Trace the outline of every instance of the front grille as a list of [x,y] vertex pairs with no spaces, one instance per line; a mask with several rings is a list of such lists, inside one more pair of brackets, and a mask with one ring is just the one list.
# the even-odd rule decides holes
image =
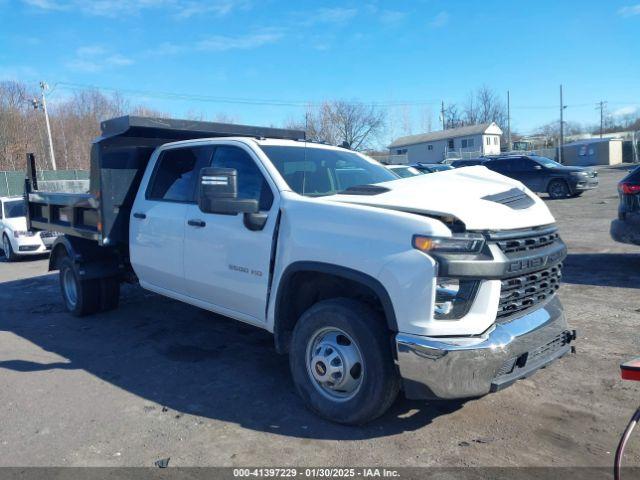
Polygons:
[[530,229],[523,231],[499,232],[487,234],[488,241],[495,242],[505,254],[535,250],[550,245],[559,239],[559,235],[556,227],[543,228],[545,229],[535,230]]
[[497,318],[507,317],[519,312],[526,310],[552,297],[560,287],[561,272],[562,264],[559,263],[553,266],[537,271],[518,276],[506,278],[501,280],[501,290]]

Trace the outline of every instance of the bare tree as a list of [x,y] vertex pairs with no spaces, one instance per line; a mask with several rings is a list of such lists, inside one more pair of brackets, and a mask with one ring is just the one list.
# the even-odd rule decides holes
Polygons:
[[444,121],[445,129],[457,128],[466,124],[459,110],[457,105],[455,103],[451,103],[446,106],[444,110]]
[[[133,105],[121,95],[117,93],[106,95],[97,90],[84,90],[73,93],[66,98],[48,103],[55,155],[60,158],[59,167],[67,169],[88,169],[91,141],[100,134],[100,122],[106,119],[127,114],[166,117],[170,115],[139,105]],[[25,156],[27,152],[35,152],[38,168],[45,169],[50,168],[45,125],[42,111],[33,107],[33,100],[38,98],[39,92],[23,83],[15,81],[1,81],[0,86],[0,170],[19,170],[25,168]]]
[[463,120],[465,124],[470,125],[494,122],[500,126],[505,126],[507,122],[507,113],[505,104],[495,92],[485,85],[481,87],[474,92],[470,93],[463,108]]
[[374,106],[362,103],[341,101],[330,101],[308,108],[304,118],[287,122],[288,128],[306,129],[308,139],[322,141],[336,145],[344,145],[354,150],[364,150],[372,148],[378,142],[385,127],[386,112]]

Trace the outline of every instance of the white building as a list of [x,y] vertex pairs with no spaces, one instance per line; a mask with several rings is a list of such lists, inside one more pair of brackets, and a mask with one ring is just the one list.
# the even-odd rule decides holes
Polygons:
[[467,157],[473,154],[478,156],[485,155],[499,154],[502,131],[495,122],[468,126],[428,133],[402,137],[397,139],[388,147],[390,156],[406,156],[406,163],[413,163],[420,162],[427,163],[439,163],[446,158]]

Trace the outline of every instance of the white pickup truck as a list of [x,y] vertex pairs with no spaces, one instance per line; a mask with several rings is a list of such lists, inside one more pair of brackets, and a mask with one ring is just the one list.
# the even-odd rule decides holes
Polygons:
[[117,307],[120,282],[137,280],[144,289],[263,328],[274,334],[276,351],[288,354],[295,388],[309,408],[325,418],[347,424],[362,424],[384,414],[402,388],[406,397],[418,399],[453,399],[478,397],[510,385],[569,352],[576,332],[569,330],[557,294],[566,250],[546,204],[519,183],[479,166],[402,179],[368,157],[345,149],[304,141],[304,132],[186,121],[123,117],[102,123],[103,135],[93,143],[90,194],[45,193],[37,190],[33,156],[28,163],[27,203],[30,228],[64,232],[53,247],[49,269],[58,270],[66,309],[78,316]]

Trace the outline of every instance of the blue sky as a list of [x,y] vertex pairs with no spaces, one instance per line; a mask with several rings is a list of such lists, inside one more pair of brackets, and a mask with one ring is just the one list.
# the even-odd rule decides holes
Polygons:
[[[123,89],[131,100],[179,116],[191,111],[210,117],[222,112],[244,123],[278,125],[289,118],[302,116],[304,103],[336,98],[393,104],[389,116],[396,129],[401,117],[411,116],[414,134],[430,121],[437,129],[439,102],[463,102],[470,91],[484,84],[505,95],[511,90],[513,128],[526,134],[541,124],[558,119],[558,84],[565,85],[566,120],[590,123],[597,122],[596,101],[609,100],[609,111],[630,111],[640,106],[640,3],[636,0],[582,1],[512,0],[456,1],[332,2],[255,0],[95,0],[0,0],[0,79],[19,79],[34,83],[43,78],[54,86],[51,102],[70,94],[68,83]],[[156,92],[170,92],[204,96],[199,98],[170,98]]]

